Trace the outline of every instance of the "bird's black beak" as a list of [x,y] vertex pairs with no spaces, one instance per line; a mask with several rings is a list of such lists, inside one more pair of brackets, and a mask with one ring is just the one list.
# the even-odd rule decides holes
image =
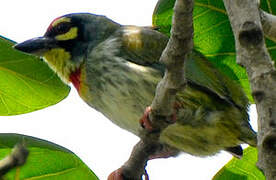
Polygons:
[[46,37],[37,37],[39,38],[34,38],[15,45],[14,48],[20,51],[31,54],[39,56],[43,56],[44,53],[49,50],[53,48],[57,47],[57,43],[55,39],[50,38]]

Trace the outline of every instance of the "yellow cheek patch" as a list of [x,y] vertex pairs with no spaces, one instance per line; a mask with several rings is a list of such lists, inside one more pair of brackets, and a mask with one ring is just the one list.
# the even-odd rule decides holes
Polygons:
[[61,41],[62,41],[74,39],[78,36],[78,28],[76,27],[72,27],[67,33],[58,35],[54,38]]
[[52,27],[54,27],[63,22],[71,22],[71,19],[66,17],[62,17],[64,18],[60,18],[56,20],[52,23]]

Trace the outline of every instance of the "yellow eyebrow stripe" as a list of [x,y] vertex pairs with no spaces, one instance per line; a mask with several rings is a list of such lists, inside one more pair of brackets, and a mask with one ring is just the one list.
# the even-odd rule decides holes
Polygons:
[[78,35],[78,28],[76,27],[72,27],[67,33],[58,35],[54,38],[61,41],[63,41],[73,39],[77,37]]
[[63,17],[58,19],[52,23],[52,27],[54,27],[58,25],[59,23],[66,22],[71,22],[71,19],[66,17]]

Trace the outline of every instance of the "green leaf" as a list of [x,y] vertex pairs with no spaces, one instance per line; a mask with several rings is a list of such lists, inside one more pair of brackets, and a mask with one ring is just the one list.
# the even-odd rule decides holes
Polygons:
[[69,86],[65,85],[57,76],[48,66],[47,64],[40,59],[36,57],[22,53],[12,48],[15,43],[10,40],[6,39],[0,36],[0,115],[12,115],[25,113],[44,108],[57,103],[63,99],[67,96],[70,90]]
[[[219,69],[232,79],[237,81],[241,84],[245,91],[251,102],[253,102],[253,99],[251,95],[250,85],[248,79],[245,69],[236,64],[236,60],[235,47],[234,37],[232,31],[224,5],[222,0],[195,0],[194,15],[193,13],[194,21],[194,45],[196,50],[200,52],[204,55]],[[169,35],[170,33],[173,8],[175,0],[159,0],[155,8],[153,15],[153,25],[159,28],[159,32],[160,31]],[[275,14],[276,12],[276,1],[269,0],[261,1],[261,5],[263,9]],[[272,57],[272,59],[276,60],[276,44],[268,39],[267,41],[267,46],[270,53]]]
[[75,180],[99,180],[96,176],[75,154],[68,150],[60,146],[47,141],[28,136],[21,135],[17,134],[0,134],[0,159],[2,159],[11,153],[11,151],[15,144],[23,142],[27,147],[29,151],[29,155],[25,164],[22,166],[13,169],[4,176],[4,180],[12,180],[16,179],[25,180]]
[[249,147],[244,150],[244,154],[241,160],[234,158],[223,167],[213,178],[213,180],[261,180],[265,180],[265,177],[261,171],[256,167],[257,159],[257,149],[252,147]]

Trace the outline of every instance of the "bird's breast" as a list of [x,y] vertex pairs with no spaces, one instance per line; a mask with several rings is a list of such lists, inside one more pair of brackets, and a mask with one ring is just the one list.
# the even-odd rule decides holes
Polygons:
[[91,106],[104,114],[108,118],[117,125],[134,133],[137,134],[140,127],[139,120],[142,116],[145,108],[151,104],[154,96],[156,86],[161,78],[161,73],[157,70],[153,68],[136,64],[128,61],[121,60],[119,59],[116,63],[106,62],[97,62],[100,63],[95,66],[96,62],[87,69],[87,76],[86,83],[89,87],[89,93],[92,97],[86,102]]

